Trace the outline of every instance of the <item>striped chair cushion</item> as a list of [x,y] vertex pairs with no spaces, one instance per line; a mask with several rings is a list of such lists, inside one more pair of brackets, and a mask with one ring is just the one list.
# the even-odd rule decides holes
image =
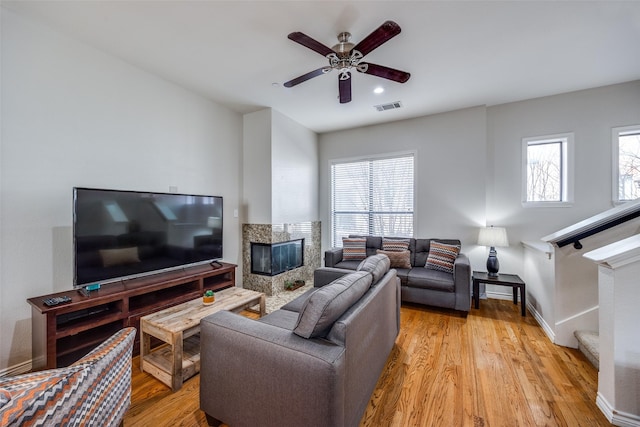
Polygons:
[[83,358],[69,367],[37,372],[0,379],[0,388],[7,390],[11,395],[11,399],[0,411],[0,425],[7,426],[58,425],[69,426],[113,426],[119,423],[130,405],[131,385],[131,356],[136,328],[125,328],[116,333]]
[[425,266],[428,270],[429,269],[451,273],[453,272],[454,263],[460,251],[461,247],[458,245],[450,245],[434,241],[431,241],[429,252]]
[[349,238],[343,237],[343,260],[364,260],[366,257],[366,237],[358,238]]
[[0,389],[0,409],[11,400],[11,395],[8,390]]

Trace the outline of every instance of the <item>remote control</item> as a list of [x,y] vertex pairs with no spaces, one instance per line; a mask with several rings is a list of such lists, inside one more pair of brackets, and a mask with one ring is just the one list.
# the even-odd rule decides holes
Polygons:
[[47,298],[43,299],[43,303],[48,306],[54,306],[63,303],[71,302],[71,298],[67,296],[63,296],[61,297],[57,297]]

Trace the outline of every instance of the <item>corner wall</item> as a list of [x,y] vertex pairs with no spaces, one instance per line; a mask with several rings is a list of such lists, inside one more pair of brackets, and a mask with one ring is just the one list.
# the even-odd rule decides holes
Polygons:
[[[476,246],[478,227],[490,224],[507,227],[510,246],[497,249],[502,271],[524,276],[522,241],[539,241],[541,237],[611,207],[611,150],[611,127],[640,123],[640,80],[620,84],[489,107],[478,107],[396,122],[329,133],[320,135],[320,211],[323,229],[323,251],[330,245],[329,229],[330,225],[329,164],[332,159],[355,158],[411,150],[417,150],[416,175],[416,222],[415,235],[419,237],[449,237],[460,238],[475,270],[484,270],[488,249]],[[523,137],[562,133],[575,132],[575,202],[568,208],[524,208],[521,203],[521,141]],[[531,301],[553,301],[555,296],[541,294],[545,289],[528,288],[532,296]],[[507,288],[487,285],[488,295],[510,297]],[[542,307],[542,312],[553,313],[552,307]]]
[[[498,255],[503,269],[519,273],[527,283],[528,301],[557,335],[555,339],[564,345],[575,341],[572,335],[574,324],[571,316],[597,305],[597,289],[595,285],[595,267],[590,266],[593,285],[589,288],[572,269],[566,269],[569,278],[563,278],[566,289],[557,290],[555,284],[543,284],[530,273],[525,274],[523,247],[517,243],[523,241],[538,241],[545,236],[611,208],[612,204],[612,153],[611,128],[640,123],[640,81],[624,83],[495,106],[488,109],[487,136],[493,151],[493,169],[488,171],[487,190],[487,220],[507,227],[511,244],[510,248],[500,248]],[[521,138],[573,131],[575,136],[574,169],[574,203],[567,207],[545,208],[524,208],[521,202]],[[571,257],[580,258],[587,250],[577,251],[567,247],[567,262]],[[554,275],[562,274],[558,268],[559,258],[554,258]],[[594,236],[591,241],[598,242],[600,238]],[[582,302],[587,298],[591,303]]]

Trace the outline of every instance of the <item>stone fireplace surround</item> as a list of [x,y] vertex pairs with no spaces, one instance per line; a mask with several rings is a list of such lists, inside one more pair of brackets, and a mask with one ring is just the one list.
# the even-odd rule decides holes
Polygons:
[[[321,233],[319,220],[292,224],[243,224],[243,287],[254,291],[263,292],[268,296],[273,296],[285,291],[284,287],[285,281],[302,279],[309,283],[313,280],[313,271],[321,266]],[[304,256],[304,266],[284,272],[275,276],[268,276],[251,273],[251,242],[268,244],[286,242],[298,239],[305,239]]]

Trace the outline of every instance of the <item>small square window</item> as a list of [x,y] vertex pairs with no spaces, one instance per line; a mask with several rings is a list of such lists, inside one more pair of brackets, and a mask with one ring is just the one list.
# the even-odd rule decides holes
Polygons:
[[527,138],[522,140],[522,200],[524,206],[532,207],[567,206],[572,202],[573,192],[572,173],[573,133]]

